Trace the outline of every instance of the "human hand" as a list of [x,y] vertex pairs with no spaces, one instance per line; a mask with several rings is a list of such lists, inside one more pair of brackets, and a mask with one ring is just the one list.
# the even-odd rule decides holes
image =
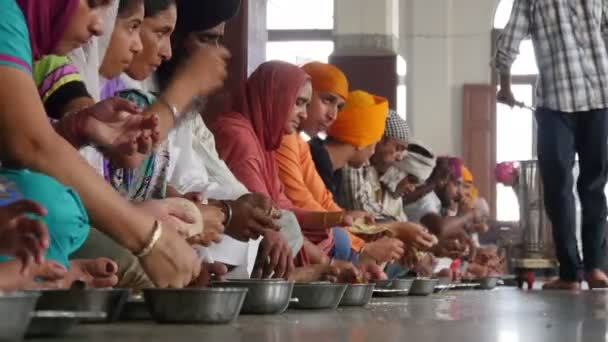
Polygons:
[[200,211],[197,205],[185,199],[177,198],[168,198],[161,200],[149,200],[135,204],[136,206],[165,224],[175,229],[184,238],[189,238],[203,233],[204,221]]
[[204,223],[204,228],[203,233],[188,238],[188,242],[192,244],[200,244],[207,247],[214,243],[218,243],[221,241],[224,231],[224,226],[225,216],[221,208],[213,205],[206,205],[198,203],[195,203],[199,209]]
[[[91,142],[108,150],[111,154],[119,156],[130,156],[137,152],[144,154],[148,154],[160,140],[159,119],[156,115],[149,116],[139,115],[140,111],[135,104],[123,98],[113,97],[97,103],[91,107],[82,110],[73,114],[80,128],[80,136],[87,142]],[[69,116],[65,119],[70,120]]]
[[252,278],[267,278],[272,275],[275,278],[287,279],[293,271],[295,267],[293,261],[293,256],[291,248],[280,233],[272,230],[265,230],[262,241],[261,241],[256,261],[252,275]]
[[201,271],[199,275],[195,280],[189,287],[208,287],[214,281],[224,281],[225,277],[228,272],[227,266],[219,262],[209,263],[202,262],[201,267]]
[[409,177],[404,177],[399,183],[396,188],[396,193],[402,196],[406,196],[412,193],[416,190],[417,186],[417,185],[411,182],[408,178]]
[[47,214],[46,208],[30,200],[21,200],[0,208],[0,253],[14,256],[21,261],[22,268],[21,273],[25,272],[33,263],[40,264],[44,261],[44,255],[50,244],[49,234],[44,223],[37,219],[27,217],[28,214],[43,216]]
[[148,255],[139,259],[141,266],[153,283],[160,288],[182,288],[192,283],[200,275],[201,264],[197,255],[192,247],[179,235],[174,227],[168,226],[162,230],[161,237]]
[[365,282],[373,281],[378,280],[385,280],[389,278],[387,276],[377,264],[366,263],[358,265],[358,266],[362,274],[362,276]]
[[222,86],[227,75],[226,65],[227,61],[230,57],[230,53],[226,48],[204,44],[195,44],[192,48],[194,50],[179,68],[175,80],[183,79],[191,88],[187,90],[194,90],[194,95],[203,96],[208,95],[215,90]]
[[389,226],[391,235],[407,244],[410,244],[419,249],[424,250],[428,250],[437,244],[437,238],[421,225],[410,222],[397,222]]
[[395,238],[387,237],[383,237],[375,241],[366,243],[363,248],[361,252],[361,257],[369,257],[378,263],[391,262],[399,259],[403,256],[404,252],[404,243],[400,240]]
[[455,259],[459,259],[465,257],[470,251],[469,247],[464,243],[457,239],[450,239],[448,240],[444,239],[439,241],[439,243],[434,249],[434,254],[439,257],[445,257]]
[[251,193],[242,196],[235,201],[229,202],[232,207],[232,219],[228,227],[226,227],[226,233],[238,240],[243,241],[248,241],[251,239],[255,239],[264,234],[266,230],[273,230],[277,231],[281,228],[276,225],[274,219],[280,218],[280,212],[274,213],[274,206],[272,202],[268,197],[261,194]]
[[513,93],[510,88],[511,87],[501,87],[496,96],[497,102],[507,105],[512,108],[513,107],[518,104],[518,102],[515,98]]

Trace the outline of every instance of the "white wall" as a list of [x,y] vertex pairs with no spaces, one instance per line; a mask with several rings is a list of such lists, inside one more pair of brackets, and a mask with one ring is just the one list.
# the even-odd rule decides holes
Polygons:
[[438,154],[462,155],[462,86],[466,83],[489,83],[491,78],[491,33],[495,9],[500,0],[400,0],[400,52],[406,60],[408,65],[407,86],[407,114],[416,139],[426,143]]
[[399,0],[334,0],[335,12],[335,25],[334,29],[337,34],[367,34],[398,35],[399,11]]

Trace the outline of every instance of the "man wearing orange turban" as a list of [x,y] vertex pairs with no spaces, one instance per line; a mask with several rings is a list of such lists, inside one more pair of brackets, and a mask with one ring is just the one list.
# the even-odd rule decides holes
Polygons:
[[[276,153],[276,157],[279,168],[279,176],[284,185],[285,193],[295,206],[304,209],[318,211],[343,211],[336,203],[332,195],[319,175],[314,164],[308,143],[298,134],[293,134],[285,137]],[[308,108],[307,118],[301,123],[300,131],[311,137],[315,137],[320,133],[327,132],[328,128],[334,123],[348,96],[348,82],[346,76],[334,65],[317,62],[313,62],[305,65],[301,68],[310,75],[313,88],[313,95]]]
[[388,103],[387,99],[359,90],[350,93],[344,108],[328,132],[328,138],[324,141],[317,137],[313,138],[309,143],[314,161],[318,171],[326,185],[336,197],[340,193],[341,181],[341,169],[347,166],[359,168],[368,162],[375,150],[376,143],[380,141],[384,132],[388,110]]
[[[347,169],[359,170],[369,165],[369,160],[376,150],[376,144],[384,137],[389,111],[387,99],[358,90],[349,93],[345,106],[334,123],[328,131],[328,137],[324,141],[317,137],[313,138],[309,144],[318,171],[328,188],[337,196],[343,197],[343,187],[345,183],[342,178]],[[394,238],[385,238],[372,243],[383,243],[389,248],[394,248],[395,261],[404,252],[403,248],[404,244],[430,248],[435,241],[431,234],[426,233],[422,227],[402,220],[396,219],[376,225],[382,226],[393,232],[398,241]],[[362,253],[365,254],[369,247],[365,245]],[[399,210],[403,211],[401,204],[399,204]]]
[[[335,212],[344,210],[335,202],[332,194],[325,185],[319,174],[313,161],[308,143],[298,133],[289,136],[285,136],[280,147],[276,152],[276,159],[279,166],[279,175],[284,187],[285,193],[295,206],[306,210]],[[313,88],[313,95],[308,108],[308,115],[300,127],[300,131],[311,137],[315,137],[320,133],[327,132],[328,128],[334,123],[348,96],[348,82],[346,76],[334,65],[317,62],[313,62],[305,65],[301,68],[310,75]],[[348,233],[352,250],[358,252],[365,246],[365,241],[356,236]],[[390,246],[382,245],[378,243],[367,243],[366,248],[372,258],[378,258],[374,254],[374,250],[390,250]],[[366,212],[358,211],[351,211],[344,214],[352,220],[356,218],[369,216]],[[377,260],[382,262],[387,260]]]

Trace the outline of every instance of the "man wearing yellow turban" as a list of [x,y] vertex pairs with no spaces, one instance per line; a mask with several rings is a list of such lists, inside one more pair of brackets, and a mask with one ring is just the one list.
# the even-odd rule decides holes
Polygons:
[[[335,203],[332,193],[328,189],[319,174],[313,161],[309,145],[298,133],[284,137],[280,147],[276,152],[276,159],[279,166],[279,176],[284,186],[285,193],[295,206],[306,210],[336,212],[345,210]],[[334,65],[317,62],[313,62],[305,65],[301,68],[309,74],[313,88],[313,94],[308,109],[307,117],[300,127],[300,131],[311,137],[315,137],[320,133],[325,133],[334,122],[342,109],[348,96],[348,82],[346,76]],[[381,255],[388,255],[394,247],[385,241],[368,243],[353,234],[348,233],[351,249],[359,253],[366,246],[363,255],[381,262],[388,261],[381,258]],[[369,216],[367,212],[357,211],[345,212],[346,221],[352,221],[357,218]]]
[[309,143],[314,161],[318,171],[326,185],[336,197],[340,193],[341,181],[341,169],[347,166],[359,168],[366,164],[375,151],[375,146],[383,136],[388,112],[388,103],[387,99],[359,90],[350,93],[344,108],[328,131],[328,137],[325,141],[315,136]]

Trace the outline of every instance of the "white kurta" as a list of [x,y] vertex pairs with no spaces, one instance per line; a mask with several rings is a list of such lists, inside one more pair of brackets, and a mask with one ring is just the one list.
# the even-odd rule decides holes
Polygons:
[[[219,157],[215,149],[215,142],[213,136],[197,113],[189,113],[181,118],[169,136],[169,147],[171,156],[169,170],[170,179],[169,183],[181,193],[200,192],[206,198],[221,200],[234,200],[249,192],[246,188],[236,179],[226,165]],[[237,267],[227,275],[231,278],[248,278],[252,272],[261,239],[242,242],[225,235],[221,242],[206,248],[197,248],[198,253],[211,261],[217,261]]]

